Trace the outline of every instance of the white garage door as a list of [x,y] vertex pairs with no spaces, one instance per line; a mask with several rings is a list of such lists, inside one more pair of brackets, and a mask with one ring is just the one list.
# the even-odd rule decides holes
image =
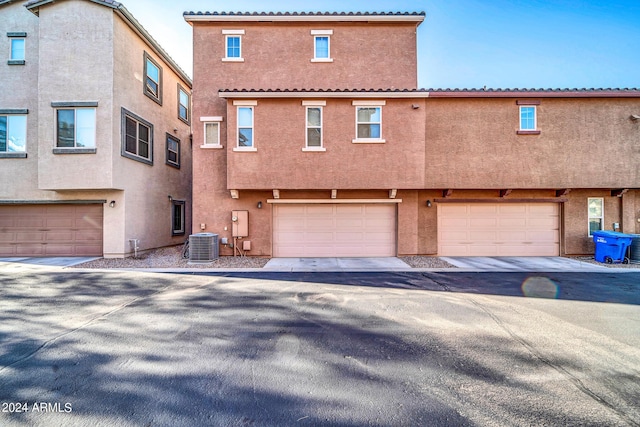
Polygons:
[[275,257],[379,257],[396,255],[396,206],[391,204],[309,204],[279,205],[275,204],[273,214],[273,252]]
[[510,203],[488,204],[478,203],[460,204],[456,203],[446,204],[438,204],[438,254],[442,256],[559,256],[559,203]]

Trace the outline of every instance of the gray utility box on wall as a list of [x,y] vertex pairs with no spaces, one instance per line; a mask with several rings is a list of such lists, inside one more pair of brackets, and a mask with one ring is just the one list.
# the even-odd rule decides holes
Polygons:
[[210,233],[198,233],[189,236],[189,262],[210,262],[218,258],[219,256],[218,234]]

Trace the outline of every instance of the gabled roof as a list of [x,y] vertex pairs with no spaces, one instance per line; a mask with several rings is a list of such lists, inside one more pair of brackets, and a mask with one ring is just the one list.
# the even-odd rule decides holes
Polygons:
[[315,98],[454,98],[576,98],[640,98],[640,88],[622,88],[542,89],[395,89],[391,88],[385,89],[300,89],[219,89],[219,97],[224,98],[300,98],[304,97]]
[[[125,23],[145,41],[157,55],[161,57],[176,74],[191,88],[192,86],[192,80],[169,55],[124,6],[122,3],[112,0],[86,0],[113,9],[125,22]],[[39,8],[46,5],[55,3],[57,0],[31,0],[24,4],[27,9],[38,16],[39,14]]]
[[260,21],[267,22],[300,22],[304,21],[327,22],[368,22],[372,21],[379,22],[412,22],[421,23],[425,17],[425,12],[214,12],[202,12],[184,11],[183,16],[186,21],[233,22],[233,21],[256,22]]

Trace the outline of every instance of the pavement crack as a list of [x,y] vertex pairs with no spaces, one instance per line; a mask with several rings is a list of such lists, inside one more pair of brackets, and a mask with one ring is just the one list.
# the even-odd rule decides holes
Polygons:
[[591,399],[604,406],[625,420],[629,425],[636,426],[640,426],[640,424],[631,418],[624,412],[617,408],[605,399],[594,392],[588,387],[577,377],[560,365],[555,363],[536,350],[535,347],[519,336],[514,332],[489,309],[473,298],[469,297],[469,301],[484,312],[502,329],[512,338],[521,345],[534,357],[540,362],[553,369],[568,380],[580,391]]

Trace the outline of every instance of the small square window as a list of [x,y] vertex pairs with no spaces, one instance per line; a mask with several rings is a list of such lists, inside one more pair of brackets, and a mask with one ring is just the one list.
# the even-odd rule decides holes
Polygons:
[[144,86],[143,90],[145,94],[159,104],[162,105],[162,69],[156,61],[149,55],[145,52],[144,55]]
[[180,169],[180,140],[174,137],[169,134],[166,134],[166,164]]
[[592,236],[594,231],[603,230],[604,220],[604,198],[588,198],[588,235]]
[[215,122],[208,122],[204,124],[204,145],[211,146],[220,146],[220,130],[219,123]]
[[363,106],[361,107],[356,107],[356,139],[361,140],[382,140],[381,129],[382,120],[381,115],[382,107],[376,106]]
[[172,200],[172,207],[171,205],[172,213],[172,234],[173,236],[185,234],[185,201],[176,200]]
[[151,165],[153,164],[153,125],[145,120],[123,108],[122,109],[122,140],[121,155],[125,157]]

